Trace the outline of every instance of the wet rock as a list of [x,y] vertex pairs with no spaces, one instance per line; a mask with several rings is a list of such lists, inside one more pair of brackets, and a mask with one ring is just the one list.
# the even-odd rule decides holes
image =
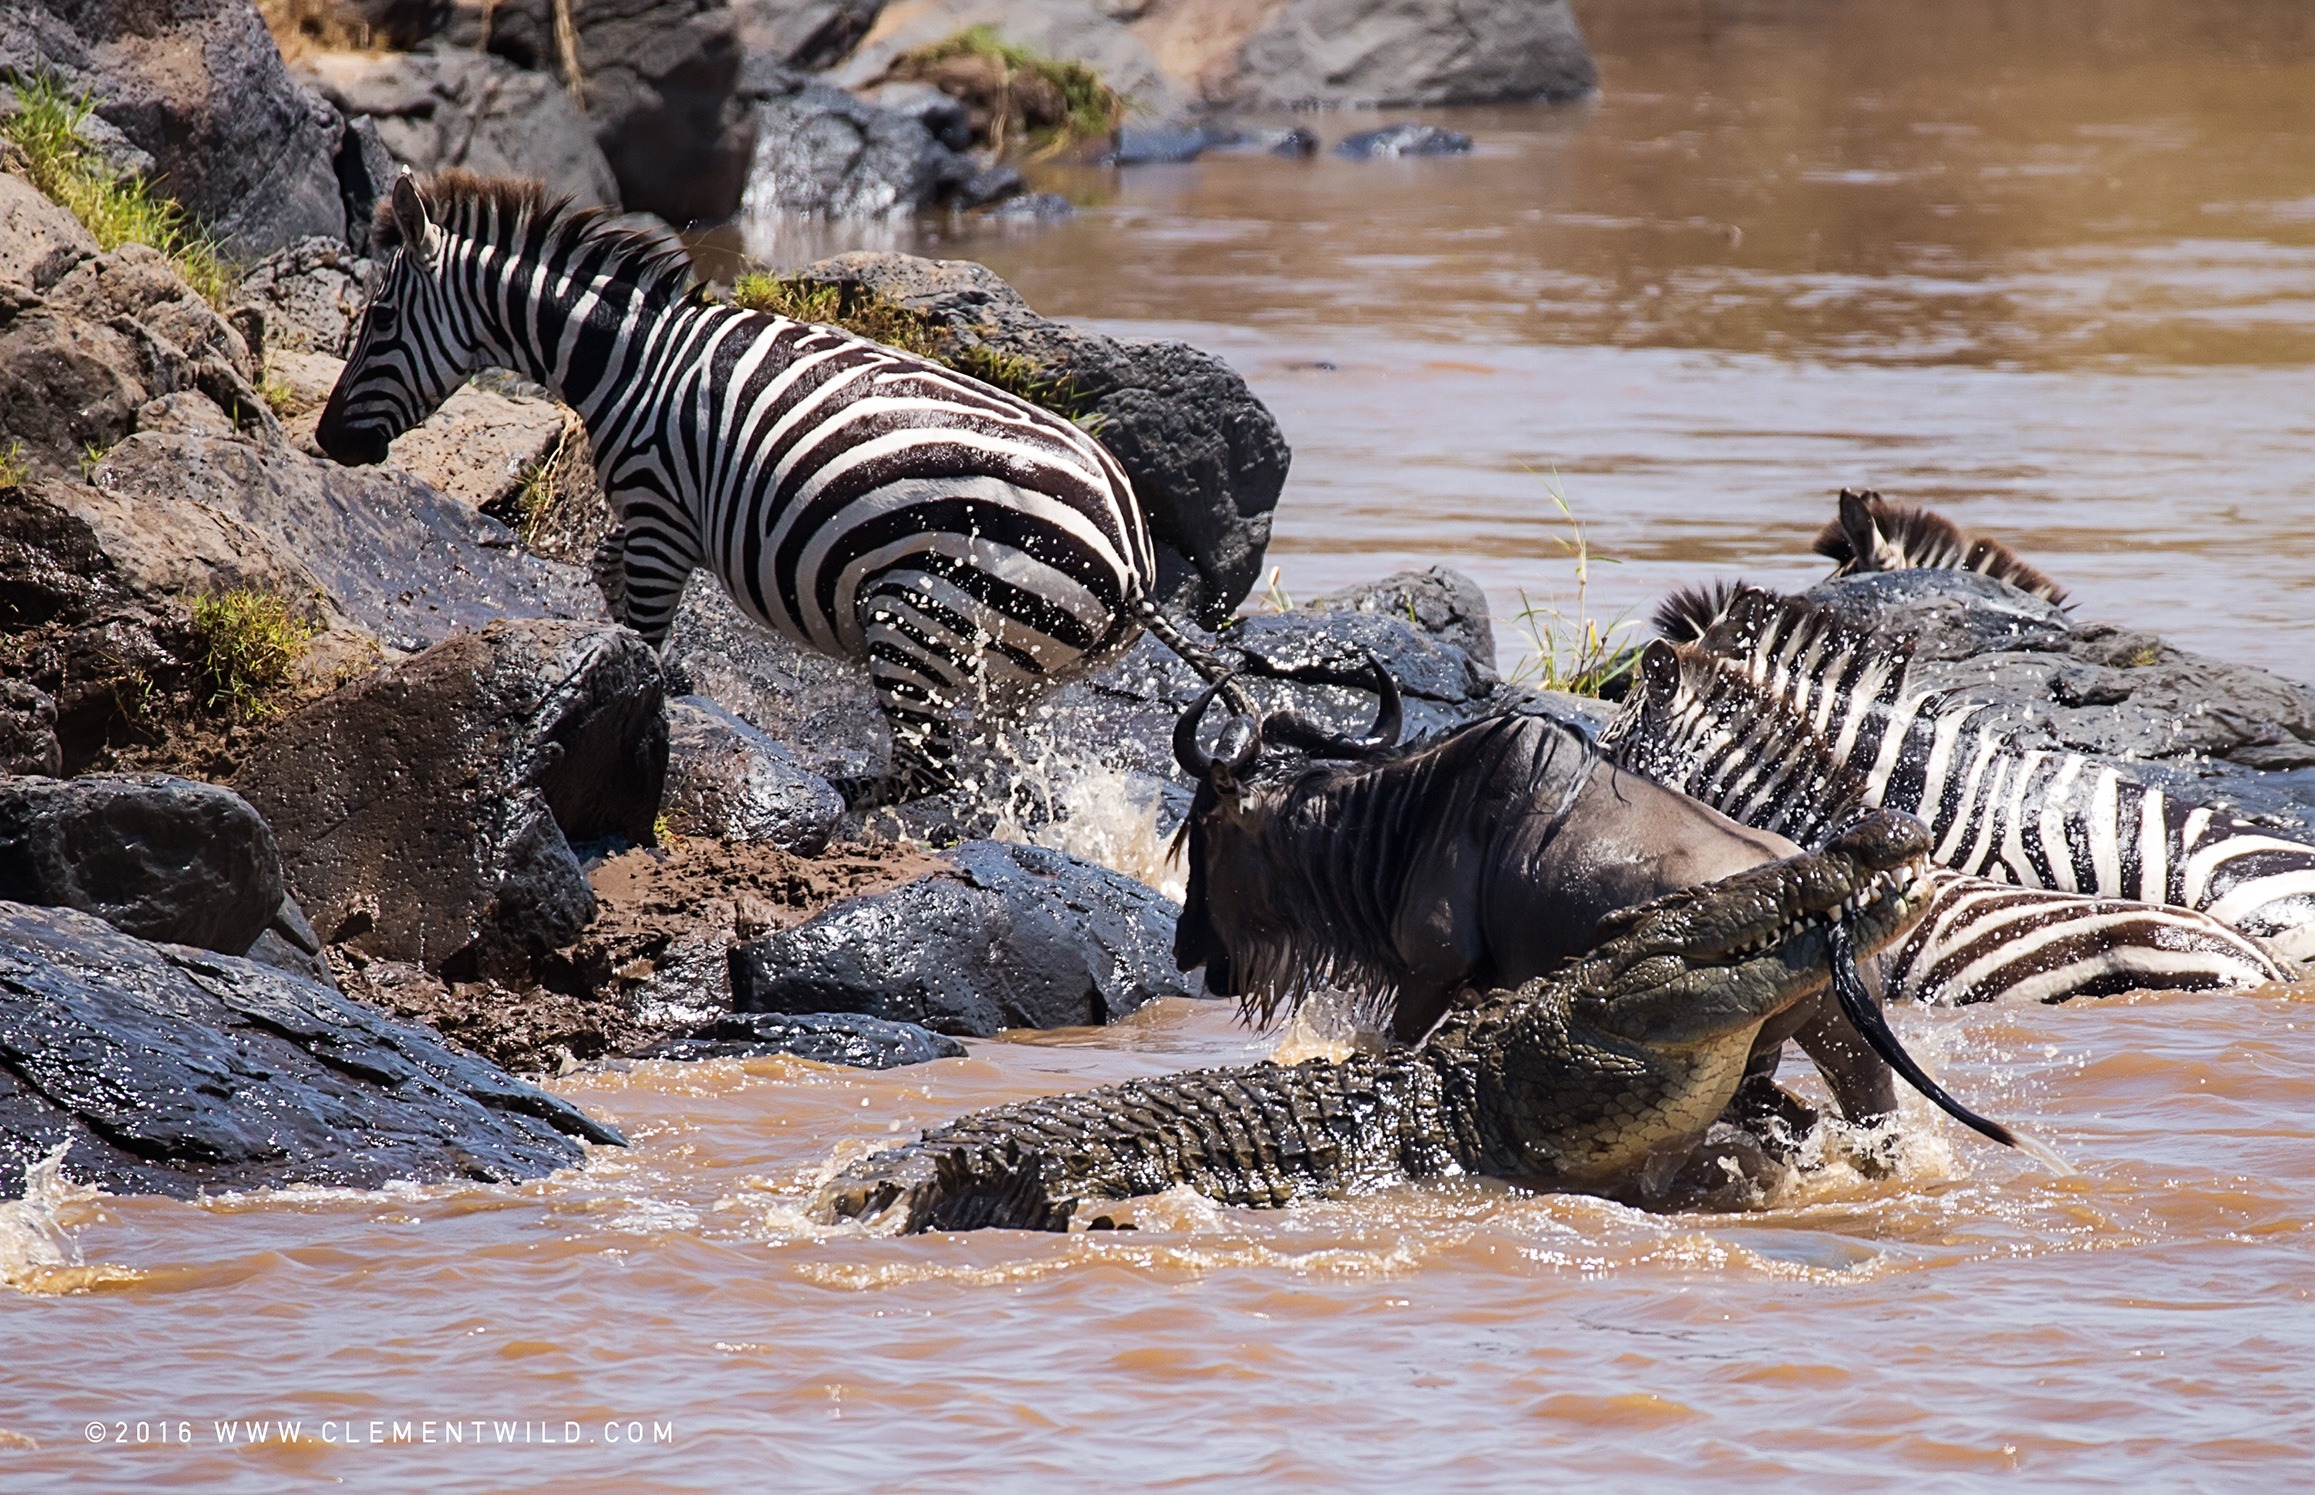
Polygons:
[[747,87],[755,111],[756,143],[743,208],[750,217],[883,218],[910,215],[961,197],[979,172],[973,162],[939,142],[923,118],[876,104],[800,74],[752,66]]
[[1231,138],[1229,132],[1202,125],[1183,126],[1126,124],[1117,131],[1115,146],[1106,158],[1109,164],[1124,165],[1183,163],[1195,160],[1199,155]]
[[1566,0],[1295,0],[1260,8],[1228,0],[1155,0],[1131,26],[1172,74],[1210,106],[1259,107],[1450,104],[1539,99],[1557,102],[1584,97],[1597,90],[1597,69]]
[[69,780],[35,777],[0,779],[0,901],[79,909],[140,938],[196,946],[237,955],[245,952],[269,924],[282,901],[282,866],[272,835],[253,808],[227,788],[159,774],[87,776]]
[[887,1069],[966,1055],[963,1044],[915,1023],[890,1021],[854,1013],[795,1014],[747,1013],[722,1016],[696,1026],[688,1033],[664,1039],[636,1051],[636,1057],[677,1059],[742,1058],[782,1054],[822,1063],[869,1069]]
[[19,1189],[24,1166],[66,1143],[65,1174],[116,1192],[190,1196],[203,1190],[314,1184],[374,1188],[394,1180],[508,1182],[582,1162],[582,1141],[622,1145],[620,1134],[563,1101],[321,986],[255,961],[134,939],[79,911],[0,904],[0,1189]]
[[62,770],[62,752],[56,732],[56,706],[50,695],[25,681],[0,678],[0,774],[54,776]]
[[[628,209],[655,214],[676,226],[719,223],[737,212],[748,171],[755,126],[739,90],[742,55],[731,13],[720,0],[574,0],[569,9],[576,31],[585,114]],[[488,10],[487,52],[558,82],[563,82],[552,0],[500,0]],[[483,50],[483,8],[459,7],[443,34],[449,49]]]
[[1036,192],[1007,196],[977,211],[975,215],[979,220],[1009,223],[1031,224],[1062,221],[1075,216],[1075,206],[1067,198],[1053,192]]
[[293,896],[285,894],[266,927],[244,953],[248,959],[286,971],[335,990],[340,988],[324,957],[322,943]]
[[1483,590],[1468,576],[1441,565],[1422,570],[1401,572],[1317,598],[1303,607],[1310,612],[1364,612],[1404,618],[1425,634],[1458,648],[1489,671],[1496,666],[1496,650],[1489,603]]
[[255,264],[243,277],[234,292],[234,307],[255,309],[264,330],[264,353],[322,353],[341,360],[348,354],[367,301],[367,281],[375,267],[338,238],[318,236],[302,239]]
[[737,0],[732,6],[741,43],[748,56],[805,71],[825,69],[849,56],[874,23],[886,0]]
[[1306,126],[1232,131],[1209,148],[1213,150],[1240,153],[1261,153],[1293,158],[1307,158],[1316,154],[1319,144],[1316,134]]
[[790,750],[806,770],[828,779],[880,772],[888,750],[888,738],[864,669],[795,644],[744,617],[716,579],[696,572],[687,586],[662,655],[672,688],[709,700]]
[[2069,750],[2116,761],[2128,771],[2202,801],[2230,806],[2303,835],[2315,830],[2315,690],[2264,670],[2226,663],[2172,647],[2153,634],[2085,620],[1998,581],[1967,572],[1912,570],[1835,578],[1811,590],[1809,597],[1865,625],[1913,636],[1916,652],[1909,687],[1940,690],[1996,708],[2006,731],[2020,746]]
[[1177,907],[1140,882],[1044,848],[980,840],[943,853],[958,875],[934,876],[833,908],[802,925],[741,946],[732,955],[733,1003],[742,1012],[858,1012],[963,1036],[988,1036],[1003,1028],[1095,1025],[1114,1021],[1159,996],[1195,996],[1200,989],[1173,969],[1170,944]]
[[550,193],[586,203],[619,207],[621,189],[588,121],[552,72],[525,70],[499,57],[468,51],[448,50],[422,53],[334,53],[317,55],[309,65],[318,90],[347,116],[367,116],[393,159],[424,175],[454,167],[484,175],[528,177],[544,181]]
[[824,778],[805,769],[787,749],[710,699],[688,695],[668,704],[669,752],[663,812],[669,829],[679,836],[704,836],[726,841],[766,841],[806,856],[819,853],[844,811],[844,801]]
[[1025,361],[1069,391],[1072,408],[1120,462],[1148,510],[1159,556],[1160,595],[1176,610],[1216,627],[1245,598],[1259,575],[1273,511],[1292,456],[1274,418],[1235,371],[1219,358],[1176,341],[1118,339],[1037,316],[1011,287],[979,264],[858,251],[821,261],[800,274],[857,300],[880,299],[921,316],[960,348],[979,345]]
[[1433,126],[1410,122],[1348,136],[1336,145],[1333,154],[1350,159],[1389,159],[1468,153],[1472,144],[1470,135]]
[[291,451],[197,437],[139,434],[117,446],[95,470],[94,483],[106,495],[161,515],[197,507],[245,526],[306,561],[309,575],[335,608],[395,649],[414,650],[503,617],[603,618],[600,596],[582,570],[524,554],[507,527],[393,468],[347,468]]
[[[505,522],[521,519],[519,496],[529,478],[552,459],[572,432],[575,419],[553,400],[512,395],[471,382],[454,392],[430,418],[391,443],[387,463],[432,487]],[[583,428],[574,437],[584,443]]]
[[98,114],[150,158],[153,176],[236,256],[260,257],[310,234],[343,235],[346,225],[334,160],[345,127],[334,109],[291,78],[254,5],[245,0],[180,0],[158,7],[129,0],[86,0],[65,7],[11,0],[0,6],[0,75],[51,76],[73,94],[86,93]]
[[919,81],[892,81],[858,90],[856,96],[876,106],[919,121],[940,145],[954,152],[964,152],[974,143],[970,109],[965,103],[931,84]]
[[281,848],[286,883],[323,935],[375,959],[413,961],[457,977],[527,974],[531,959],[575,940],[597,909],[572,843],[648,841],[661,796],[667,749],[660,671],[650,649],[631,633],[610,627],[534,620],[500,623],[450,639],[304,707],[275,726],[245,761],[234,783],[271,825]]

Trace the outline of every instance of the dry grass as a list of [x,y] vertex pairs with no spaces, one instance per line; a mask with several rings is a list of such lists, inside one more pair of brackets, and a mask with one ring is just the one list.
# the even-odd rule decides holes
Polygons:
[[107,253],[125,243],[145,243],[167,256],[180,278],[222,311],[237,278],[214,240],[198,229],[184,209],[137,175],[116,171],[78,132],[93,110],[87,98],[72,98],[51,80],[35,79],[16,84],[17,109],[0,120],[0,134],[24,152],[32,182],[40,191],[73,213]]
[[884,75],[890,79],[928,82],[967,104],[975,133],[1000,155],[1012,151],[1033,159],[1053,155],[1079,141],[1109,136],[1123,118],[1128,104],[1086,63],[1060,61],[1004,39],[991,26],[978,25],[897,59]]

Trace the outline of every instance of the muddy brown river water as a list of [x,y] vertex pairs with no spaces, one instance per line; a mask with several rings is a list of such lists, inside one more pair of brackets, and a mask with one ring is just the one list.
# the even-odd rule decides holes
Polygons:
[[[2232,994],[1898,1014],[1898,1028],[1964,1100],[2031,1129],[2081,1169],[2066,1179],[1915,1110],[1895,1177],[1863,1178],[1826,1137],[1812,1167],[1752,1210],[1666,1215],[1469,1183],[1262,1214],[1169,1197],[1143,1205],[1134,1234],[885,1238],[811,1225],[802,1204],[830,1160],[986,1103],[1271,1050],[1217,1006],[1172,1002],[1111,1029],[975,1043],[969,1058],[879,1075],[773,1060],[581,1070],[557,1086],[627,1129],[637,1145],[537,1185],[162,1202],[47,1189],[0,1214],[0,1487],[272,1489],[313,1480],[384,1489],[1016,1488],[1051,1484],[1495,1488],[1553,1484],[2048,1481],[2235,1487],[2315,1478],[2315,986]],[[1086,208],[1070,225],[937,243],[990,262],[1047,312],[1187,337],[1230,356],[1274,406],[1297,452],[1273,558],[1296,595],[1433,559],[1479,575],[1501,608],[1573,602],[1555,491],[1588,526],[1592,611],[1610,617],[1701,576],[1813,577],[1805,542],[1844,482],[1934,503],[2005,537],[2075,590],[2080,610],[2309,679],[2315,667],[2315,13],[2296,3],[1617,4],[1582,6],[1610,92],[1587,108],[1451,111],[1479,144],[1468,159],[1362,164],[1241,158],[1058,179]]]

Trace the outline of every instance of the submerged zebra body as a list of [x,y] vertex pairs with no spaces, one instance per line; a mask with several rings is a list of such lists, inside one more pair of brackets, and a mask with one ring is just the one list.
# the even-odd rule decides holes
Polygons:
[[316,436],[338,461],[382,461],[388,441],[427,416],[474,370],[502,364],[541,382],[578,411],[589,431],[601,484],[619,522],[607,557],[626,622],[654,644],[664,641],[691,571],[711,570],[746,615],[804,646],[866,665],[893,734],[894,769],[885,779],[843,786],[855,805],[886,802],[946,785],[961,709],[1005,709],[1114,655],[1145,624],[1175,641],[1149,600],[1156,571],[1145,516],[1122,469],[1092,437],[1063,418],[946,368],[836,329],[712,303],[695,287],[686,253],[674,241],[621,228],[607,213],[546,201],[535,186],[444,173],[422,188],[404,177],[379,216],[378,243],[392,258]]
[[[2246,987],[2283,979],[2286,973],[2257,941],[2204,912],[2090,893],[2045,890],[1941,867],[1932,872],[1927,915],[1909,935],[1881,957],[1883,992],[1889,998],[1952,1004],[1998,999],[2052,1001],[2138,989],[2212,989]],[[1658,641],[1644,650],[1636,688],[1600,743],[1617,764],[1690,794],[1742,823],[1814,846],[1866,811],[1871,795],[1867,779],[1841,762],[1815,728],[1756,682],[1749,672],[1699,646]]]
[[1908,689],[1910,646],[1904,639],[1862,631],[1803,601],[1749,589],[1739,593],[1699,642],[1812,727],[1839,765],[1860,775],[1866,804],[1911,812],[1931,826],[1938,864],[2024,887],[2116,897],[2195,909],[2257,937],[2294,962],[2315,959],[2315,845],[2286,838],[2222,809],[2189,802],[2079,753],[2017,746],[1999,710],[1946,691]]

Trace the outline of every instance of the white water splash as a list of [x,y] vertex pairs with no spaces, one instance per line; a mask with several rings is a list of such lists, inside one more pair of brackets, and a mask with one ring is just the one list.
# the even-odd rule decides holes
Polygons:
[[107,1282],[131,1280],[137,1275],[122,1268],[84,1265],[82,1253],[66,1217],[99,1195],[97,1189],[65,1179],[61,1168],[70,1144],[66,1141],[38,1161],[25,1165],[23,1197],[0,1204],[0,1282],[23,1293],[44,1294],[78,1291]]

